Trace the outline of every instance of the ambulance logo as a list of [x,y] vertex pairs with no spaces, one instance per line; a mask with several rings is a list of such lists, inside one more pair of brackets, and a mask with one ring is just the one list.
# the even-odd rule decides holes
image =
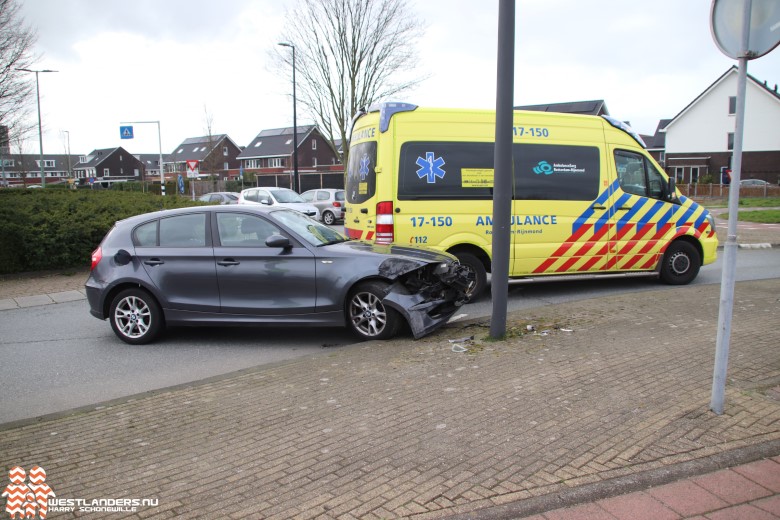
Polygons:
[[6,486],[2,494],[6,499],[6,511],[12,519],[46,519],[48,510],[48,498],[57,496],[46,482],[46,471],[39,466],[31,467],[29,475],[29,483],[25,482],[26,474],[24,469],[18,466],[9,471],[10,484]]
[[360,160],[359,172],[361,181],[365,180],[369,173],[370,159],[368,154],[364,154]]
[[441,167],[446,163],[442,157],[436,158],[434,152],[426,152],[426,157],[417,157],[416,164],[420,167],[416,173],[420,179],[426,178],[428,184],[432,184],[436,182],[436,178],[444,178],[446,172]]
[[551,175],[554,171],[553,166],[546,161],[540,161],[537,166],[532,169],[538,175],[542,174],[547,175]]

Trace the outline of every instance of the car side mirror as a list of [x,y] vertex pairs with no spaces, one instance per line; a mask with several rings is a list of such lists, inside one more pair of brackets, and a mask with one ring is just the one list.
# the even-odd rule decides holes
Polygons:
[[263,198],[265,199],[260,199],[259,203],[266,205],[271,205],[271,201],[269,199]]
[[132,259],[132,255],[127,251],[121,248],[114,256],[114,260],[117,265],[122,265],[122,266],[126,265],[130,263]]
[[276,234],[269,236],[265,243],[266,247],[287,249],[292,247],[290,239],[286,237],[281,235]]
[[667,199],[670,201],[677,201],[676,190],[676,180],[674,176],[670,176],[668,179],[668,190]]

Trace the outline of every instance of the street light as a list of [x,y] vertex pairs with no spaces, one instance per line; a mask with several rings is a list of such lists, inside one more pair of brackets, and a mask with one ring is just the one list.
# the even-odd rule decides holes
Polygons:
[[67,153],[68,173],[68,177],[70,181],[72,176],[71,160],[70,137],[70,132],[67,130],[62,131],[67,135]]
[[294,146],[293,155],[294,168],[293,187],[293,191],[300,191],[299,181],[298,160],[297,124],[296,103],[296,91],[295,68],[295,48],[293,44],[280,41],[279,46],[288,47],[292,49],[292,63],[293,101],[293,142]]
[[23,68],[18,68],[17,71],[35,73],[36,79],[37,108],[38,116],[39,135],[41,182],[41,186],[45,188],[45,175],[44,171],[43,148],[42,134],[41,113],[40,105],[39,82],[38,78],[40,73],[58,72],[58,71],[46,69],[42,70],[35,70]]

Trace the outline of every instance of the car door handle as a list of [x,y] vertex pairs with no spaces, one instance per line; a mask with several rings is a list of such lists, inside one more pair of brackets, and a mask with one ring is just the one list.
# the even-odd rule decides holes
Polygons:
[[621,206],[621,207],[617,209],[620,211],[627,211],[632,209],[634,207],[630,206]]
[[593,204],[591,207],[592,209],[597,210],[605,210],[607,209],[606,206],[605,206],[598,204]]
[[227,258],[217,262],[218,265],[223,266],[239,265],[241,263],[231,258]]
[[164,264],[164,261],[161,260],[157,258],[152,258],[143,262],[145,263],[143,264],[149,265],[151,266]]

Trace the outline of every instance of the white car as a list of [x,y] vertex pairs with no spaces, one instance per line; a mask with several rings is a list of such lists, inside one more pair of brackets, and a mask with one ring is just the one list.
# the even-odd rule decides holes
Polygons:
[[262,204],[272,206],[285,207],[295,210],[319,221],[321,217],[319,210],[311,204],[305,202],[299,194],[292,190],[287,188],[273,187],[256,187],[242,190],[239,196],[238,204]]

